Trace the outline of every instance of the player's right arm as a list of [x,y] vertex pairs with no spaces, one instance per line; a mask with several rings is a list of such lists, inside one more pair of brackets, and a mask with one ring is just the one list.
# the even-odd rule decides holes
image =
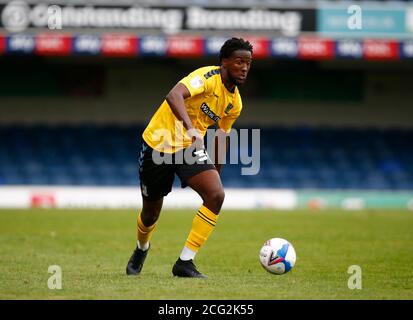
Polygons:
[[203,138],[196,128],[195,129],[189,116],[184,102],[185,99],[191,97],[191,93],[185,85],[181,83],[177,83],[165,98],[175,116],[178,120],[183,122],[183,125],[187,131],[187,134],[192,141],[197,147],[202,148],[203,146]]
[[195,142],[199,147],[203,147],[203,138],[199,132],[194,126],[188,114],[184,99],[194,96],[204,94],[211,88],[207,83],[206,78],[201,73],[205,72],[204,68],[195,71],[179,81],[167,95],[166,100],[175,116],[178,120],[183,122],[183,127],[187,130],[187,134],[194,144]]
[[181,83],[177,83],[169,93],[166,97],[166,101],[167,101],[172,111],[178,120],[182,121],[185,129],[189,130],[193,128],[192,122],[187,112],[184,100],[192,95],[189,91],[186,86]]

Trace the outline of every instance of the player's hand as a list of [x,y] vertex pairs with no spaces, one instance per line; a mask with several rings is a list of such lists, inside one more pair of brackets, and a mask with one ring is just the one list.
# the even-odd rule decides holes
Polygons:
[[194,146],[196,150],[204,149],[204,141],[202,136],[200,132],[196,128],[192,128],[188,130],[187,129],[187,134],[191,140],[192,141],[192,145]]

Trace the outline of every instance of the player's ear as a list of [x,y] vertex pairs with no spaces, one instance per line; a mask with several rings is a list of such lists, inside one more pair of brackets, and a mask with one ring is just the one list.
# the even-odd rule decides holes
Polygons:
[[221,66],[224,66],[222,67],[227,68],[228,64],[228,58],[222,58],[221,62]]
[[225,68],[223,69],[228,69],[229,65],[229,60],[228,58],[224,58],[223,60],[222,58],[221,66]]

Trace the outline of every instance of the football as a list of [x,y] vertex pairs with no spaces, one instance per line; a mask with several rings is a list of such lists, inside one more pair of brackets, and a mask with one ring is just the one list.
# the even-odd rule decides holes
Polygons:
[[284,274],[288,272],[294,267],[296,260],[296,253],[294,248],[290,242],[284,239],[280,238],[273,238],[266,241],[262,247],[260,251],[259,256],[260,262],[264,269],[270,273],[279,275]]

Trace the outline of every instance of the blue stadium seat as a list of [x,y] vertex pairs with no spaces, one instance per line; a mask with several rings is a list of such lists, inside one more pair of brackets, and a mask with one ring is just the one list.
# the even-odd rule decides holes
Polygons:
[[[303,126],[294,128],[278,127],[266,127],[261,130],[260,172],[254,176],[241,176],[242,165],[226,164],[223,169],[222,178],[225,187],[243,188],[352,189],[385,190],[413,190],[413,130],[405,129],[381,129],[335,128],[326,127],[316,128]],[[0,185],[45,185],[138,186],[138,160],[143,126],[101,126],[87,124],[75,126],[0,126]],[[174,186],[180,187],[179,179],[175,179]]]

